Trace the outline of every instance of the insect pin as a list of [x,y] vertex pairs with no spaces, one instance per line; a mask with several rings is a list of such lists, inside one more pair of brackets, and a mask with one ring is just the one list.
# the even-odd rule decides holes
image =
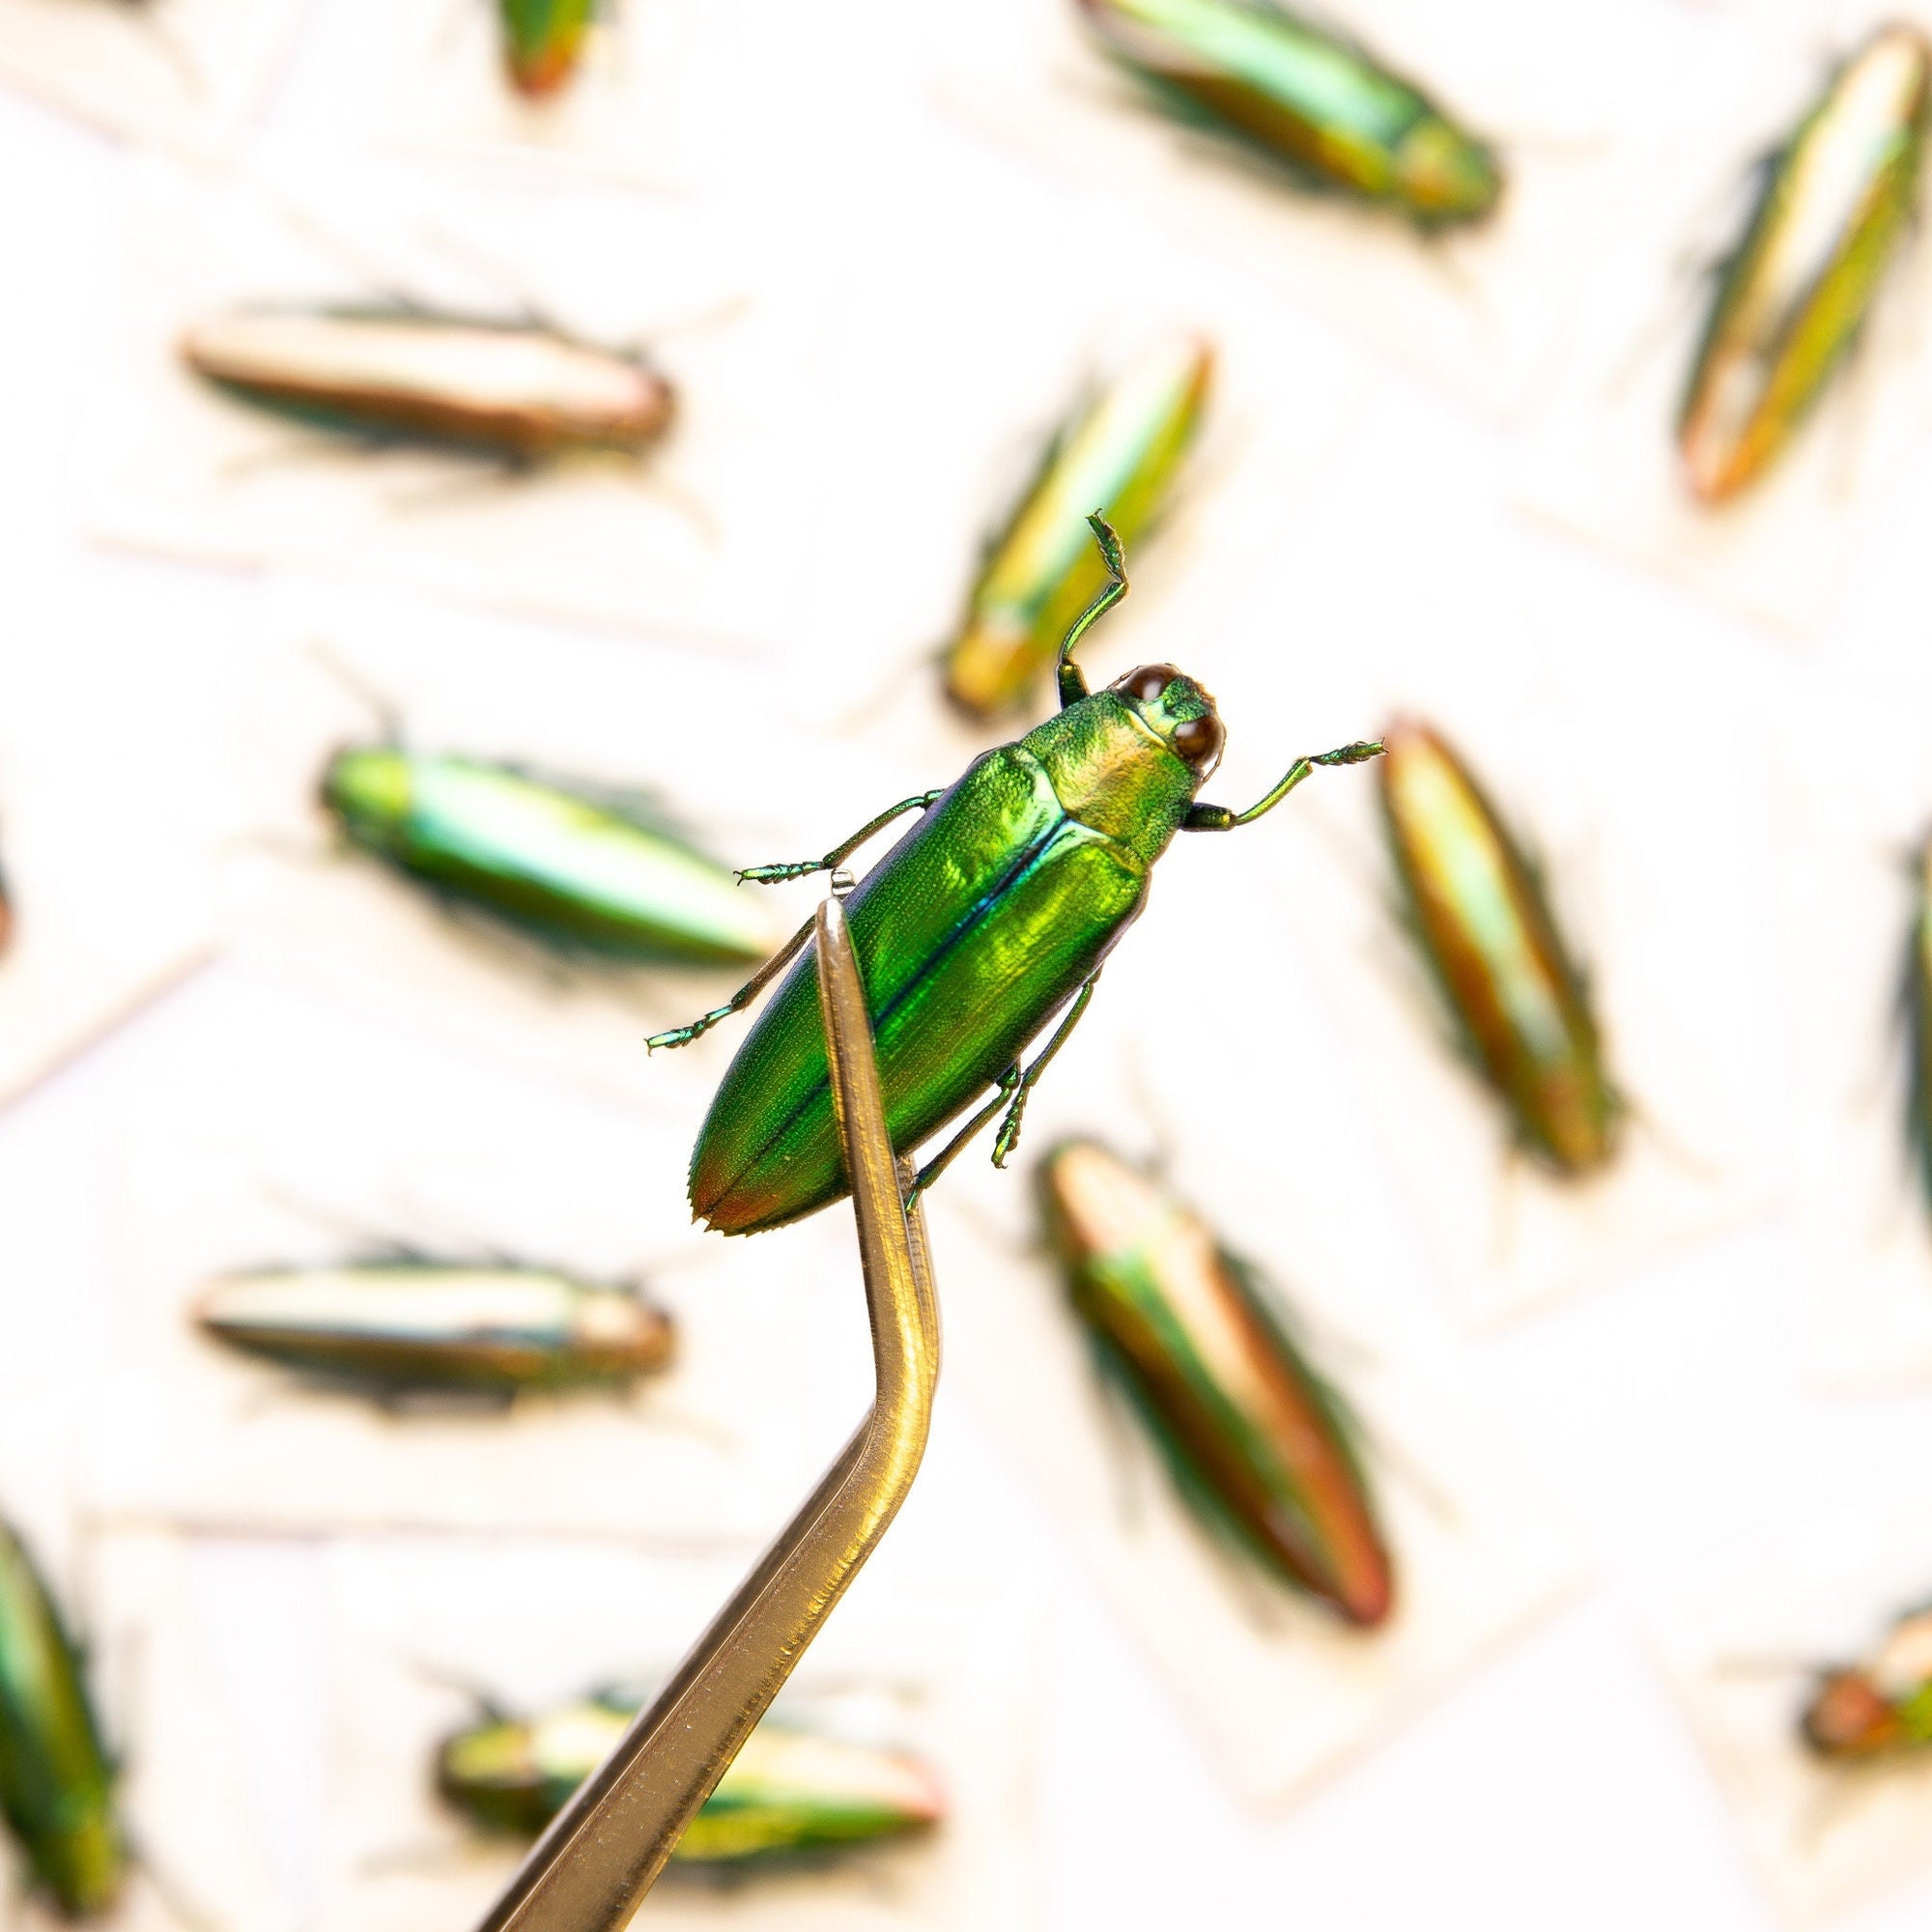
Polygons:
[[1463,128],[1418,87],[1391,71],[1356,43],[1267,0],[1075,0],[1087,23],[1109,52],[1181,119],[1207,122],[1288,168],[1307,186],[1386,208],[1424,231],[1480,222],[1493,211],[1502,190],[1503,175],[1492,148]]
[[194,1314],[201,1331],[226,1346],[302,1373],[382,1396],[422,1391],[466,1390],[509,1397],[524,1391],[627,1384],[667,1365],[674,1346],[673,1322],[631,1287],[587,1282],[557,1270],[501,1263],[466,1264],[395,1257],[327,1266],[258,1270],[227,1275],[208,1288]]
[[1094,504],[1129,547],[1156,521],[1200,420],[1213,375],[1213,348],[1196,337],[1169,341],[1145,355],[1058,432],[1010,521],[989,546],[956,635],[945,653],[945,688],[950,698],[970,716],[982,720],[1026,706],[1041,686],[1062,636],[1106,582],[1104,560],[1094,552],[1086,515]]
[[1385,732],[1379,792],[1403,920],[1442,1000],[1463,1054],[1509,1113],[1517,1142],[1557,1174],[1577,1178],[1602,1168],[1613,1156],[1625,1108],[1608,1075],[1583,975],[1566,947],[1532,864],[1511,836],[1479,784],[1444,740],[1424,724],[1399,719]]
[[[768,1718],[754,1729],[671,1855],[684,1864],[740,1868],[797,1855],[878,1842],[931,1829],[946,1817],[946,1797],[932,1770],[916,1756],[826,1735]],[[491,1719],[446,1739],[437,1756],[437,1787],[450,1804],[482,1828],[534,1837],[621,1738],[642,1699],[613,1690],[522,1719]]]
[[1868,1660],[1821,1672],[1800,1719],[1801,1735],[1810,1749],[1821,1758],[1841,1762],[1865,1762],[1909,1754],[1932,1747],[1932,1609],[1918,1609],[1900,1618]]
[[577,73],[599,11],[598,0],[497,0],[505,72],[515,90],[529,99],[540,99],[560,92]]
[[[1296,761],[1258,803],[1239,812],[1195,798],[1221,754],[1225,733],[1210,695],[1172,665],[1144,666],[1092,694],[1072,655],[1089,625],[1127,590],[1120,546],[1109,526],[1093,518],[1109,578],[1059,648],[1060,712],[1018,740],[980,754],[956,781],[894,805],[818,860],[752,867],[740,876],[763,883],[831,870],[895,817],[923,813],[845,899],[851,936],[864,969],[893,1145],[909,1152],[954,1120],[990,1087],[996,1090],[916,1178],[912,1194],[922,1193],[982,1127],[1004,1111],[992,1157],[1001,1167],[1018,1141],[1027,1096],[1084,1014],[1107,957],[1145,906],[1152,867],[1179,832],[1226,832],[1263,817],[1318,767],[1354,764],[1379,754],[1379,744],[1358,743]],[[755,1232],[800,1218],[848,1192],[832,1101],[809,923],[728,1002],[689,1025],[651,1037],[651,1047],[682,1046],[747,1006],[790,964],[791,970],[752,1028],[714,1097],[692,1156],[689,1194],[695,1216],[726,1235]],[[1064,1009],[1057,1030],[1029,1065],[1022,1053]]]
[[1736,248],[1722,269],[1680,409],[1677,433],[1685,478],[1695,496],[1714,506],[1733,498],[1765,474],[1780,456],[1853,344],[1917,206],[1932,103],[1932,44],[1913,26],[1883,26],[1836,70],[1822,95],[1766,168],[1761,191]]
[[130,1857],[114,1804],[115,1773],[87,1691],[78,1648],[65,1627],[47,1586],[13,1528],[0,1520],[0,1813],[21,1851],[31,1884],[68,1919],[81,1919],[106,1912],[121,1893]]
[[1394,1600],[1393,1570],[1346,1408],[1295,1345],[1277,1301],[1254,1269],[1222,1247],[1200,1217],[1095,1140],[1073,1139],[1051,1150],[1037,1171],[1042,1215],[1077,1314],[1146,1422],[1183,1496],[1205,1521],[1272,1574],[1318,1599],[1353,1626],[1372,1629],[1386,1620]]
[[321,802],[354,846],[440,895],[482,912],[559,953],[698,967],[740,964],[762,956],[774,942],[772,924],[727,872],[692,847],[639,796],[469,757],[417,753],[386,742],[347,746],[330,757],[321,782]]
[[573,456],[607,454],[639,457],[663,438],[673,419],[675,399],[670,384],[641,355],[590,345],[541,320],[495,321],[447,315],[402,302],[383,306],[242,307],[194,324],[180,337],[179,354],[187,367],[222,391],[251,405],[365,443],[424,445],[526,468]]

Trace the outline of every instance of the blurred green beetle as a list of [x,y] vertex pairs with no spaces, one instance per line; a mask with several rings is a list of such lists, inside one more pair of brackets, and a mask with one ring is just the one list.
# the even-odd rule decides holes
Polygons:
[[[671,1857],[687,1864],[741,1866],[799,1854],[871,1843],[930,1829],[946,1816],[945,1795],[931,1770],[916,1757],[823,1735],[769,1718],[757,1726],[686,1832]],[[437,1755],[437,1784],[443,1797],[479,1826],[525,1835],[536,1835],[622,1737],[642,1699],[613,1690],[522,1719],[491,1719],[449,1737]]]
[[950,699],[972,718],[985,719],[1026,706],[1042,685],[1060,640],[1084,607],[1106,585],[1105,561],[1094,550],[1086,517],[1095,503],[1126,547],[1154,524],[1197,428],[1213,376],[1213,351],[1204,340],[1185,338],[1164,344],[1142,357],[1056,436],[1021,503],[990,546],[968,601],[960,630],[946,651],[945,687]]
[[1932,1608],[1921,1608],[1901,1616],[1869,1659],[1821,1672],[1801,1719],[1801,1733],[1811,1750],[1820,1757],[1842,1762],[1862,1762],[1914,1755],[1932,1747]]
[[115,1773],[86,1689],[79,1651],[62,1621],[49,1590],[14,1529],[0,1520],[0,1811],[24,1859],[30,1882],[66,1918],[78,1920],[104,1913],[119,1897],[130,1861],[114,1804]]
[[1502,194],[1503,175],[1492,148],[1461,127],[1423,92],[1347,38],[1266,0],[1076,0],[1084,18],[1106,48],[1162,100],[1188,119],[1206,120],[1291,169],[1306,185],[1385,207],[1425,231],[1484,220]]
[[1346,1407],[1293,1342],[1276,1298],[1253,1269],[1224,1249],[1199,1217],[1098,1142],[1077,1138],[1053,1149],[1039,1164],[1037,1186],[1048,1236],[1065,1274],[1074,1309],[1147,1422],[1186,1500],[1207,1522],[1265,1568],[1362,1629],[1383,1624],[1394,1603],[1394,1573]]
[[459,755],[420,753],[387,742],[346,747],[332,756],[322,779],[321,799],[353,845],[437,893],[494,917],[557,952],[697,967],[742,964],[768,952],[776,933],[758,906],[734,887],[733,875],[698,853],[640,796]]
[[1854,342],[1917,206],[1932,107],[1932,44],[1918,28],[1896,23],[1882,27],[1835,71],[1824,93],[1766,169],[1762,191],[1741,240],[1722,270],[1680,412],[1678,437],[1686,478],[1696,497],[1713,505],[1729,500],[1764,475],[1784,450]]
[[505,1397],[526,1391],[626,1384],[668,1364],[673,1349],[673,1323],[632,1286],[588,1282],[556,1269],[507,1263],[439,1262],[411,1254],[330,1265],[262,1269],[227,1275],[208,1288],[195,1312],[197,1326],[213,1340],[301,1373],[381,1397],[422,1391],[466,1390]]
[[1583,975],[1566,946],[1534,868],[1477,782],[1442,737],[1419,722],[1398,718],[1383,734],[1387,754],[1379,770],[1383,823],[1394,863],[1404,922],[1442,999],[1465,1058],[1509,1112],[1518,1142],[1558,1174],[1577,1178],[1605,1167],[1613,1155],[1625,1106],[1610,1079]]

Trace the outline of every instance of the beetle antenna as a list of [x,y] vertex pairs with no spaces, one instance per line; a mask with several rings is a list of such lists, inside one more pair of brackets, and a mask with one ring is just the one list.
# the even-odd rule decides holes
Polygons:
[[391,696],[363,677],[359,671],[346,661],[328,640],[314,636],[305,646],[306,655],[352,696],[364,704],[374,713],[387,740],[400,744],[402,732],[402,710]]
[[1115,530],[1097,511],[1086,518],[1099,548],[1110,580],[1073,622],[1061,644],[1057,668],[1058,687],[1062,710],[1087,696],[1090,691],[1084,675],[1072,660],[1072,652],[1093,623],[1128,592],[1122,546]]

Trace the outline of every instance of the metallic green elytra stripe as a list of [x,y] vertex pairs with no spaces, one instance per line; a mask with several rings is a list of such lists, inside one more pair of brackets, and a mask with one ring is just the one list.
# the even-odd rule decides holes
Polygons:
[[[1359,763],[1381,748],[1359,743],[1296,762],[1270,792],[1242,813],[1194,800],[1219,757],[1224,735],[1211,696],[1171,665],[1144,666],[1091,695],[1070,654],[1089,624],[1126,590],[1119,547],[1109,526],[1094,519],[1111,579],[1061,644],[1061,712],[1016,742],[983,753],[952,786],[899,802],[820,860],[750,868],[747,879],[777,880],[833,868],[896,814],[917,809],[925,814],[871,869],[847,901],[848,927],[866,978],[892,1141],[908,1154],[997,1082],[996,1094],[919,1177],[923,1189],[994,1114],[1006,1109],[993,1152],[999,1166],[1015,1144],[1028,1093],[1084,1011],[1104,960],[1144,906],[1151,869],[1179,831],[1230,831],[1268,812],[1318,765]],[[724,1234],[759,1232],[810,1213],[847,1192],[835,1122],[809,923],[725,1006],[650,1041],[652,1047],[684,1045],[745,1006],[793,958],[804,952],[753,1026],[715,1096],[693,1153],[689,1192],[695,1215]],[[1069,999],[1058,1031],[1029,1067],[1018,1057]]]
[[1106,573],[1085,519],[1096,508],[1129,546],[1153,524],[1194,434],[1213,377],[1213,348],[1202,339],[1188,338],[1164,344],[1142,358],[1058,434],[1011,520],[992,544],[967,605],[960,632],[947,651],[947,695],[971,716],[983,719],[1024,706],[1040,692],[1062,637],[1084,607],[1105,586]]
[[591,1283],[542,1267],[387,1260],[320,1267],[261,1270],[227,1276],[210,1287],[196,1312],[197,1324],[214,1340],[292,1368],[379,1390],[469,1388],[503,1392],[627,1382],[667,1364],[673,1347],[673,1323],[631,1287]]
[[481,320],[393,306],[243,308],[205,319],[184,331],[178,350],[186,366],[231,397],[328,432],[375,443],[411,443],[483,455],[520,466],[598,453],[639,456],[665,435],[675,413],[675,392],[641,354],[583,344],[541,323]]
[[1561,1174],[1579,1176],[1603,1166],[1613,1153],[1623,1109],[1608,1076],[1582,975],[1566,948],[1536,874],[1472,777],[1444,741],[1424,724],[1399,719],[1386,732],[1379,792],[1406,925],[1438,988],[1467,1058],[1508,1109],[1520,1144]]
[[[672,1858],[689,1863],[741,1865],[788,1854],[865,1844],[930,1829],[947,1813],[944,1794],[930,1768],[912,1755],[832,1738],[767,1719],[752,1735],[681,1839]],[[437,1759],[437,1785],[446,1799],[483,1828],[534,1836],[620,1739],[641,1700],[611,1693],[576,1702],[526,1720],[492,1720],[460,1732],[443,1743]]]
[[1739,244],[1722,272],[1681,409],[1677,434],[1687,481],[1699,498],[1714,504],[1730,499],[1765,473],[1785,448],[1855,339],[1881,280],[1916,211],[1932,104],[1932,45],[1917,28],[1894,23],[1882,28],[1836,71],[1825,92],[1768,168],[1764,187]]
[[13,1529],[0,1521],[0,1813],[19,1847],[32,1882],[67,1918],[79,1918],[104,1912],[120,1893],[128,1859],[113,1803],[113,1772],[83,1681],[79,1658],[43,1581]]
[[1049,1152],[1037,1177],[1046,1229],[1066,1274],[1072,1304],[1144,1414],[1185,1496],[1202,1516],[1277,1576],[1319,1598],[1353,1625],[1370,1629],[1386,1620],[1395,1595],[1392,1569],[1345,1409],[1296,1348],[1267,1292],[1252,1270],[1224,1251],[1198,1216],[1098,1143],[1073,1139]]
[[514,767],[452,755],[417,754],[385,743],[346,748],[331,758],[322,781],[322,799],[353,843],[427,886],[489,912],[560,950],[696,966],[740,963],[762,956],[775,941],[774,929],[754,896],[740,890],[731,874],[681,842],[632,800],[569,781],[542,779]]
[[1802,1715],[1800,1728],[1804,1740],[1818,1756],[1838,1761],[1862,1761],[1910,1755],[1932,1747],[1932,1609],[1918,1609],[1900,1618],[1869,1660],[1821,1672]]
[[506,71],[514,86],[525,95],[538,99],[556,92],[575,74],[598,9],[597,0],[497,0]]
[[1424,230],[1480,221],[1493,210],[1502,191],[1503,176],[1494,153],[1414,86],[1350,41],[1264,0],[1077,0],[1086,21],[1114,56],[1178,110],[1207,119],[1293,169],[1310,186],[1337,191],[1387,208]]

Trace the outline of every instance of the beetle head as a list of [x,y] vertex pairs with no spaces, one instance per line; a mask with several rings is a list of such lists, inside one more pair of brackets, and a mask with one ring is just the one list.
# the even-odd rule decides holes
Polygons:
[[1111,689],[1124,698],[1140,721],[1194,773],[1197,782],[1205,780],[1218,761],[1226,737],[1213,698],[1193,680],[1169,664],[1141,666],[1116,681]]
[[1806,1742],[1817,1754],[1831,1758],[1858,1758],[1878,1755],[1900,1741],[1901,1729],[1893,1705],[1866,1672],[1854,1668],[1829,1673],[1820,1682],[1803,1716],[1803,1729]]

